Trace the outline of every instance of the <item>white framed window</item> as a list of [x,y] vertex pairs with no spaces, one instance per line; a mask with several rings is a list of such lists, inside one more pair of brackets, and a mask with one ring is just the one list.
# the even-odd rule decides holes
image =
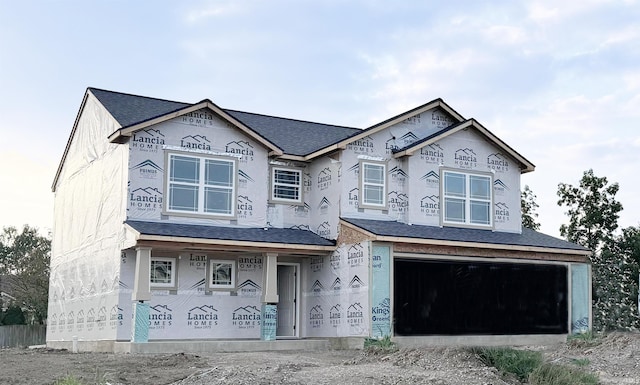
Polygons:
[[363,208],[372,208],[385,209],[387,206],[387,196],[386,163],[380,162],[360,161],[360,190],[361,194],[359,206]]
[[230,159],[180,153],[167,153],[167,192],[166,209],[167,213],[187,213],[223,217],[234,217],[236,212],[236,160]]
[[177,289],[177,265],[176,258],[166,257],[150,257],[150,288]]
[[236,262],[232,260],[209,259],[208,264],[208,269],[207,284],[209,289],[235,289],[236,285]]
[[492,175],[487,173],[469,173],[465,172],[448,170],[442,170],[441,205],[441,216],[443,224],[456,225],[464,225],[491,228],[493,225],[492,204],[493,200],[492,185]]
[[302,192],[302,170],[293,168],[273,167],[271,169],[271,195],[270,199],[273,201],[280,201],[290,203],[303,203]]

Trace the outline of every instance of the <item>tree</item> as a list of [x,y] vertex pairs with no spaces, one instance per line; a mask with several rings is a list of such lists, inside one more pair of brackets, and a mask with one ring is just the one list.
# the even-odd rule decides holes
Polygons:
[[51,240],[47,237],[39,236],[37,229],[25,225],[20,233],[15,227],[5,227],[0,235],[0,275],[3,275],[4,285],[15,299],[15,304],[25,309],[32,318],[33,322],[41,324],[45,322],[47,314],[49,277],[49,265],[51,246]]
[[558,184],[558,205],[568,207],[569,223],[561,226],[560,233],[568,240],[589,248],[592,252],[593,293],[593,325],[596,330],[604,330],[633,328],[638,322],[633,318],[634,310],[632,296],[634,291],[633,266],[632,261],[613,234],[618,227],[617,221],[623,206],[614,198],[619,188],[617,183],[609,184],[607,178],[595,176],[592,169],[585,171],[578,187],[563,183]]
[[26,321],[24,313],[20,307],[16,305],[10,305],[7,309],[3,316],[1,324],[4,325],[22,325],[26,324]]
[[521,202],[522,222],[522,226],[534,230],[540,230],[540,223],[536,222],[538,215],[535,211],[539,206],[536,202],[537,197],[529,187],[528,185],[525,185],[524,189],[521,193]]
[[563,224],[560,228],[560,234],[568,240],[586,247],[595,252],[606,242],[611,240],[613,233],[618,227],[617,221],[619,217],[618,213],[623,209],[622,205],[614,199],[619,189],[617,182],[609,185],[606,177],[599,178],[595,176],[592,169],[585,171],[578,187],[563,183],[559,183],[557,195],[561,198],[557,201],[559,206],[567,205],[568,209],[566,213],[570,219],[569,225]]

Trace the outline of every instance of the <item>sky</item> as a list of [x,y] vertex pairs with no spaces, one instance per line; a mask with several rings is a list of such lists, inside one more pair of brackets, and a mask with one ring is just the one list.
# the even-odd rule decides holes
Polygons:
[[47,234],[53,224],[53,197],[51,185],[87,86],[190,103],[208,98],[221,107],[317,122],[364,128],[440,97],[466,118],[474,118],[537,166],[534,172],[522,175],[522,186],[527,185],[536,193],[541,231],[558,237],[560,224],[567,223],[566,208],[557,205],[558,182],[577,185],[585,170],[593,169],[595,174],[621,186],[616,198],[623,204],[619,227],[640,226],[640,207],[638,203],[640,147],[640,1],[579,0],[477,1],[253,1],[231,0],[209,1],[66,1],[0,0],[0,227],[30,225]]

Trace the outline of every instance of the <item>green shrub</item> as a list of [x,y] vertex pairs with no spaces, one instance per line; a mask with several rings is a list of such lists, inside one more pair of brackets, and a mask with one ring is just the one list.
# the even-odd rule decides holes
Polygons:
[[386,352],[393,352],[398,350],[396,344],[392,341],[390,336],[386,336],[379,339],[373,338],[369,338],[365,339],[364,344],[364,348],[368,350],[374,350]]
[[533,385],[598,385],[598,378],[596,375],[582,371],[581,369],[568,366],[548,363],[545,363],[536,368],[529,376],[529,383]]
[[69,375],[64,378],[56,381],[53,385],[83,385],[83,383],[79,380],[73,376]]
[[540,352],[501,347],[497,348],[479,347],[471,350],[479,357],[481,361],[487,365],[495,367],[504,374],[510,373],[516,376],[520,381],[524,382],[534,370],[542,364],[543,358]]
[[601,342],[600,336],[592,331],[586,331],[588,332],[570,335],[567,339],[567,343],[569,347],[577,348],[592,347],[599,345]]

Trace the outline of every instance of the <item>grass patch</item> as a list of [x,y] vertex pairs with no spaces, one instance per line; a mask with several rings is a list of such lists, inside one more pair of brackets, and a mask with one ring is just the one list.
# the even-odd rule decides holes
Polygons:
[[574,334],[567,337],[567,345],[572,348],[578,348],[593,347],[598,345],[601,343],[601,339],[599,335],[590,331],[586,331],[588,332],[582,333]]
[[568,366],[548,363],[545,363],[536,368],[529,376],[529,383],[533,385],[596,385],[599,383],[596,375],[582,371],[581,369]]
[[504,374],[513,374],[522,382],[526,381],[531,373],[537,368],[542,365],[543,360],[542,353],[534,351],[520,350],[502,347],[497,348],[481,347],[471,349],[476,354],[482,362],[489,366],[495,367]]
[[397,345],[392,341],[390,336],[386,336],[380,339],[374,338],[369,338],[365,339],[364,344],[364,348],[369,351],[390,352],[394,352],[398,350]]
[[572,359],[572,363],[577,366],[582,367],[588,366],[590,364],[590,360],[586,358],[575,358],[577,359]]

